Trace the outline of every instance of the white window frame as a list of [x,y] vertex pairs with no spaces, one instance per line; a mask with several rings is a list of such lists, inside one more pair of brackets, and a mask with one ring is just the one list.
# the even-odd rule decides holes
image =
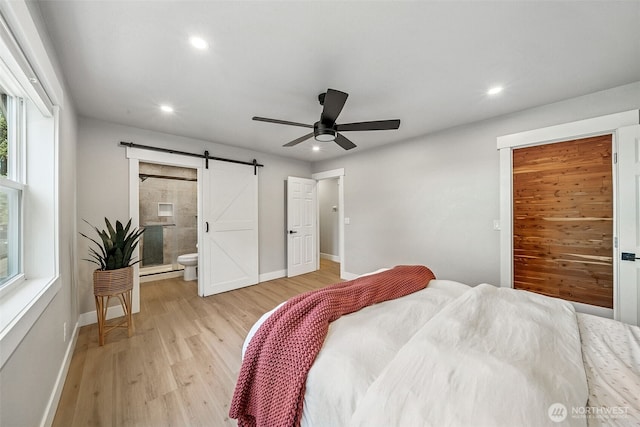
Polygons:
[[17,248],[13,248],[13,261],[16,273],[4,283],[0,284],[0,297],[15,287],[20,285],[24,280],[23,260],[24,256],[23,234],[24,216],[24,195],[26,187],[24,183],[25,177],[24,147],[26,142],[25,121],[26,117],[24,101],[19,93],[15,93],[16,89],[10,90],[6,87],[16,87],[17,82],[11,80],[4,64],[0,64],[0,70],[3,78],[0,78],[0,85],[5,93],[11,97],[11,105],[7,106],[8,149],[9,153],[7,168],[8,173],[7,177],[0,177],[0,186],[18,191],[18,206],[13,207],[17,209],[18,223],[10,230],[11,234],[8,238],[19,242]]

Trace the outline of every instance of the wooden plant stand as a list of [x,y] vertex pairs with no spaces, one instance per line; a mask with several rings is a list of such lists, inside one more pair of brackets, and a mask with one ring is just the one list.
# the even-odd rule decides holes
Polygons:
[[[121,269],[113,270],[95,270],[93,274],[95,302],[98,321],[99,343],[100,346],[104,345],[105,335],[116,328],[128,328],[128,337],[132,336],[134,329],[132,317],[132,298],[133,276],[133,267],[129,266]],[[106,318],[109,300],[112,296],[118,298],[125,314],[121,320],[109,325],[106,322]]]

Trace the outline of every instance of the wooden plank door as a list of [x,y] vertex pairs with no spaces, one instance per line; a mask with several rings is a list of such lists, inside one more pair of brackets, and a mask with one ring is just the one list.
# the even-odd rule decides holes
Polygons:
[[522,148],[513,150],[513,201],[514,287],[568,300],[613,309],[613,192],[612,169],[612,135],[603,135],[588,138]]

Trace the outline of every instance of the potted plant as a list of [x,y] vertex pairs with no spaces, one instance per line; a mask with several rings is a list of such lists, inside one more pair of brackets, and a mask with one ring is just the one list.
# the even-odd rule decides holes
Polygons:
[[[133,335],[133,326],[131,312],[131,296],[133,284],[133,266],[139,261],[132,261],[132,255],[144,231],[136,228],[131,229],[131,218],[124,227],[120,221],[116,221],[115,230],[109,220],[105,217],[106,230],[101,230],[87,222],[96,232],[99,237],[99,241],[82,233],[81,235],[97,245],[97,248],[90,248],[89,253],[91,258],[86,260],[100,266],[93,273],[93,282],[97,313],[100,345],[104,345],[104,335],[113,329],[119,327],[127,327],[129,336]],[[115,297],[119,299],[125,313],[124,320],[117,324],[106,328],[106,314],[110,297]]]

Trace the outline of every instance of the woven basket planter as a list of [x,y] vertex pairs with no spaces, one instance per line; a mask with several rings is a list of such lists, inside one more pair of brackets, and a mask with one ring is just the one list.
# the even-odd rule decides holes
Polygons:
[[[128,331],[128,336],[131,337],[133,333],[132,304],[133,272],[133,266],[127,267],[115,270],[95,270],[93,274],[94,286],[94,291],[98,321],[99,345],[104,345],[105,335],[109,332],[117,328],[126,328]],[[118,322],[108,325],[106,320],[110,297],[116,297],[119,301],[122,307],[125,316]]]
[[133,286],[133,266],[123,268],[114,270],[95,270],[93,273],[94,295],[99,296],[113,296],[131,290]]

